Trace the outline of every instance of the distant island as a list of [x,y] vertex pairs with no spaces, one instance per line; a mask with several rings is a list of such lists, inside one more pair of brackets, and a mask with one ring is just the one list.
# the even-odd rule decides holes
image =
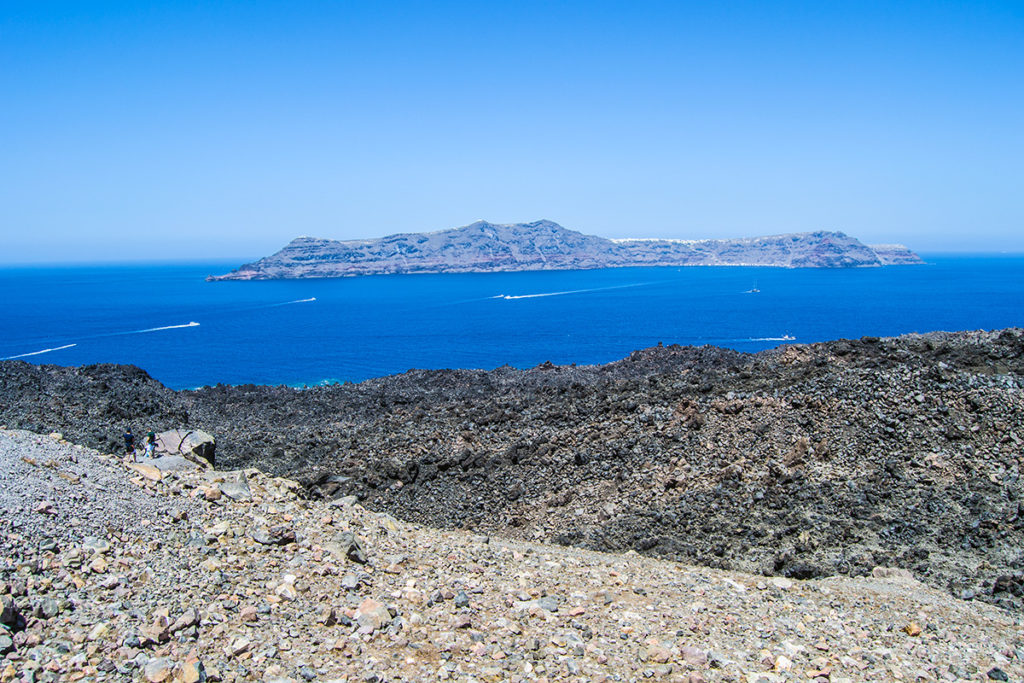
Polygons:
[[821,231],[725,240],[609,239],[569,230],[547,219],[528,223],[500,224],[478,221],[466,226],[433,232],[398,234],[375,239],[341,241],[299,236],[276,253],[222,275],[208,277],[210,281],[341,277],[361,275],[416,273],[502,272],[536,270],[568,270],[647,266],[769,266],[793,268],[841,268],[917,264],[923,263],[919,256],[903,245],[867,245],[841,232]]

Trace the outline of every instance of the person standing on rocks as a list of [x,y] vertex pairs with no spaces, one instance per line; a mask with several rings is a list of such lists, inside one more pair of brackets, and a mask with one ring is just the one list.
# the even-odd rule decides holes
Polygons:
[[155,457],[156,439],[154,431],[149,431],[147,435],[145,449],[145,453],[146,457],[151,459]]
[[136,462],[135,451],[135,437],[130,426],[129,425],[123,435],[126,456],[130,456],[132,461]]

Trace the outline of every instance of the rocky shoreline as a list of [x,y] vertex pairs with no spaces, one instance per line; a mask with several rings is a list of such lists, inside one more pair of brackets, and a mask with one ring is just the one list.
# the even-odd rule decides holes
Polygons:
[[201,428],[216,437],[218,467],[252,467],[300,481],[308,497],[326,501],[353,494],[368,508],[420,524],[616,552],[627,551],[714,568],[795,579],[869,575],[875,566],[897,567],[958,598],[989,602],[1019,612],[1024,582],[1024,513],[1021,509],[1024,407],[1024,333],[1011,329],[991,332],[939,333],[788,346],[752,355],[710,347],[655,347],[606,366],[539,366],[530,370],[418,371],[362,383],[301,390],[251,385],[171,392],[137,368],[114,366],[71,368],[0,362],[0,424],[39,432],[60,431],[73,441],[111,452],[127,423],[139,429]]
[[0,492],[5,513],[0,522],[0,682],[100,681],[297,683],[301,681],[665,681],[771,683],[804,680],[826,683],[861,681],[1010,681],[1024,677],[1024,623],[1019,615],[977,602],[955,601],[898,570],[878,567],[867,577],[798,581],[692,566],[627,553],[610,554],[418,526],[366,509],[349,496],[322,502],[301,497],[299,483],[253,470],[220,471],[162,458],[132,466],[115,456],[74,445],[62,437],[0,428]]

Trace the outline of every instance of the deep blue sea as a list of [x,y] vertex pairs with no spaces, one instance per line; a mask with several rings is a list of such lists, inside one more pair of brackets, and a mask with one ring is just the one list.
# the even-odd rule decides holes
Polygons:
[[316,280],[207,283],[205,275],[229,271],[236,263],[0,268],[0,298],[5,312],[0,327],[0,357],[63,365],[109,362],[137,364],[171,388],[188,388],[217,383],[308,384],[363,379],[419,368],[492,368],[506,364],[525,368],[544,362],[590,364],[616,360],[636,349],[658,344],[718,345],[751,352],[779,345],[794,336],[796,343],[917,332],[1024,326],[1024,256],[953,257],[925,256],[929,265],[840,270],[733,267],[637,268],[582,271],[386,276]]

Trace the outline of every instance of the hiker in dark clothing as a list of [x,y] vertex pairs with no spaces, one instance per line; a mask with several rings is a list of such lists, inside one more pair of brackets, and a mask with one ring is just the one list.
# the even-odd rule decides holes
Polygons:
[[126,455],[131,456],[133,461],[135,460],[135,437],[130,427],[128,427],[123,435],[125,446],[125,451]]

